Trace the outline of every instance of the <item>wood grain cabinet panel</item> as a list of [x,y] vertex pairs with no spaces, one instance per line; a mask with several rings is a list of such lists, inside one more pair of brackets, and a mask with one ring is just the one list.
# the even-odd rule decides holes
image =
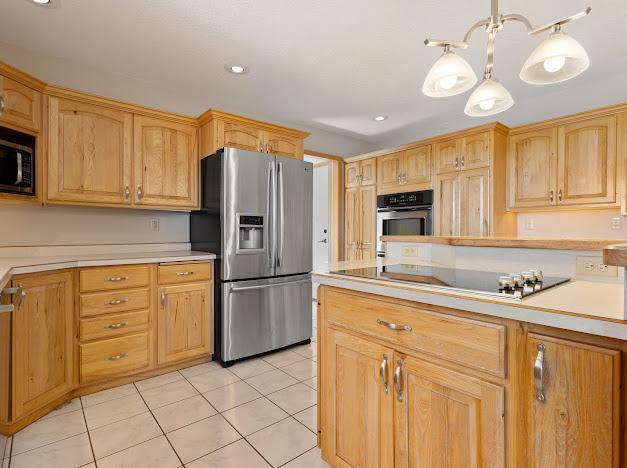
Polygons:
[[25,293],[22,304],[13,314],[12,327],[12,395],[13,419],[17,419],[50,403],[61,397],[73,388],[74,335],[73,330],[73,294],[72,275],[69,271],[50,274],[42,274],[21,277],[14,280],[14,286],[22,285]]
[[394,365],[402,379],[402,399],[394,398],[396,458],[394,466],[429,467],[467,467],[471,468],[488,467],[505,467],[504,388],[445,368],[416,358],[395,354]]
[[375,185],[377,182],[377,163],[376,158],[369,158],[371,159],[362,160],[346,164],[345,169],[345,188],[350,188]]
[[427,145],[411,149],[404,152],[404,184],[410,185],[423,184],[430,184],[431,180],[431,146]]
[[41,127],[41,119],[42,97],[41,93],[7,77],[0,75],[0,97],[3,101],[3,110],[0,110],[0,122],[6,123],[35,131],[39,131]]
[[150,289],[145,288],[141,289],[125,289],[121,290],[81,294],[80,299],[80,317],[88,317],[96,315],[114,313],[139,309],[147,309],[150,304]]
[[459,204],[460,209],[459,216],[459,220],[460,226],[459,231],[461,236],[467,236],[480,237],[489,235],[489,205],[490,201],[489,196],[490,191],[489,186],[490,171],[488,167],[478,169],[462,171],[459,175],[459,191],[460,189]]
[[557,127],[514,135],[509,140],[509,162],[510,180],[509,194],[511,207],[529,207],[554,205],[557,200],[556,180],[557,160]]
[[[321,366],[323,374],[320,387],[321,401],[325,402],[321,425],[323,433],[335,435],[323,439],[322,449],[326,460],[336,467],[394,467],[393,394],[391,387],[393,350],[338,330],[329,329],[325,333],[325,343],[324,361]],[[389,364],[382,371],[384,361]],[[387,381],[387,392],[383,387]]]
[[82,102],[54,97],[48,97],[48,175],[47,198],[52,201],[116,205],[131,204],[132,114]]
[[360,184],[360,163],[358,160],[357,162],[347,163],[345,166],[345,188],[348,189],[358,187]]
[[146,331],[149,323],[149,310],[141,310],[114,314],[109,314],[96,317],[81,319],[79,327],[80,337],[81,342],[96,339],[110,338],[125,334]]
[[126,265],[122,266],[82,269],[79,274],[80,278],[80,291],[83,292],[116,290],[124,288],[136,288],[148,286],[150,275],[149,266],[143,265]]
[[264,152],[264,131],[257,127],[238,122],[234,122],[222,120],[217,120],[217,148],[230,147],[251,151]]
[[80,379],[82,383],[100,380],[113,376],[136,372],[150,368],[150,338],[148,332],[80,344]]
[[194,126],[170,122],[165,120],[140,116],[134,116],[134,204],[182,208],[194,208],[197,204],[198,167],[197,148],[197,132]]
[[157,317],[158,337],[158,363],[161,364],[193,357],[204,354],[209,354],[213,352],[212,333],[212,283],[205,282],[182,285],[166,286],[159,287],[159,308]]
[[213,263],[207,262],[190,262],[188,263],[183,263],[163,264],[158,266],[158,280],[159,284],[178,283],[184,283],[212,280]]
[[490,132],[482,132],[476,134],[464,137],[461,141],[461,149],[460,170],[467,170],[490,166],[490,158],[491,154],[490,149]]
[[303,151],[304,151],[302,138],[298,138],[273,132],[266,131],[264,132],[265,148],[266,152],[271,154],[298,159],[302,159]]
[[[527,352],[526,413],[529,427],[528,450],[529,466],[540,468],[557,466],[570,467],[618,467],[620,462],[620,383],[621,373],[620,352],[561,339],[531,333],[527,340]],[[535,364],[543,369],[542,377],[535,380],[533,370]],[[542,390],[543,402],[537,399],[538,389]],[[543,346],[543,356],[539,355],[539,346]]]
[[461,145],[463,141],[460,139],[445,140],[447,141],[437,142],[434,145],[434,149],[436,173],[439,174],[454,172],[458,171],[460,168],[460,154],[462,151]]
[[457,173],[449,173],[437,176],[436,181],[435,199],[434,234],[444,236],[454,236],[459,235],[460,230],[459,211],[460,200],[459,179]]
[[361,223],[360,222],[361,256],[362,260],[374,259],[376,255],[376,212],[377,208],[376,203],[376,187],[372,186],[359,188],[360,195]]
[[359,245],[361,238],[361,213],[360,188],[350,188],[345,190],[345,260],[356,260],[360,259],[360,254]]
[[399,188],[401,178],[401,174],[403,170],[403,151],[390,154],[378,157],[378,165],[377,185],[378,193],[392,193],[400,191]]

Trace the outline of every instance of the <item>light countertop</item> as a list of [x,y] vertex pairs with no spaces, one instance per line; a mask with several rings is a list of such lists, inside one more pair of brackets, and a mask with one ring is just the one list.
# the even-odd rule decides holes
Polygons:
[[13,275],[78,267],[107,266],[129,264],[158,263],[168,262],[191,261],[212,260],[216,258],[216,254],[187,250],[171,251],[120,253],[92,254],[85,253],[74,255],[17,257],[0,258],[0,290],[4,288]]
[[522,299],[501,298],[408,283],[353,277],[329,273],[333,270],[410,263],[425,265],[442,266],[422,261],[409,262],[406,260],[386,258],[376,260],[349,262],[340,262],[332,265],[327,269],[314,272],[313,282],[374,294],[464,310],[489,315],[587,333],[627,340],[627,319],[624,307],[624,285],[620,283],[607,283],[587,281],[572,281]]

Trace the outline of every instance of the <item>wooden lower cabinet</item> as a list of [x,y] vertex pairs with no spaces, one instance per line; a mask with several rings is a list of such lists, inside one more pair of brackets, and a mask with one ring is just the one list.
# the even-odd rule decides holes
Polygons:
[[[623,367],[627,354],[627,342],[526,323],[351,291],[323,285],[318,289],[319,441],[323,458],[335,467],[396,467],[457,468],[461,467],[610,468],[627,467],[627,373]],[[443,318],[457,316],[460,321],[478,320],[503,330],[503,349],[482,339],[459,336],[491,351],[498,349],[508,364],[503,373],[491,373],[465,363],[473,354],[458,347],[457,358],[445,338],[450,335],[445,327],[418,325],[416,321],[426,310]],[[411,349],[413,334],[420,343],[429,343],[429,350]],[[393,332],[385,320],[394,321]],[[365,313],[357,317],[354,313],[357,308]]]

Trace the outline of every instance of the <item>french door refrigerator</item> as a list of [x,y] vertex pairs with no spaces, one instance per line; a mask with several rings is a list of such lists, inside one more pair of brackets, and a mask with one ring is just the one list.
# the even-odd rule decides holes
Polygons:
[[312,332],[312,289],[310,272],[312,268],[312,196],[313,167],[311,163],[273,155],[230,148],[225,148],[201,160],[201,210],[190,214],[190,232],[192,249],[217,253],[216,271],[220,279],[215,284],[214,309],[215,342],[214,347],[214,358],[227,366],[240,359],[309,340]]

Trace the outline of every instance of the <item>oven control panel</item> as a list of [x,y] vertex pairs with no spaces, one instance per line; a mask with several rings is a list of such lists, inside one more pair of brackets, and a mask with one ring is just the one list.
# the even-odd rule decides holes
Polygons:
[[383,208],[403,207],[412,206],[416,206],[433,205],[433,190],[420,191],[383,195],[377,196],[377,208]]

